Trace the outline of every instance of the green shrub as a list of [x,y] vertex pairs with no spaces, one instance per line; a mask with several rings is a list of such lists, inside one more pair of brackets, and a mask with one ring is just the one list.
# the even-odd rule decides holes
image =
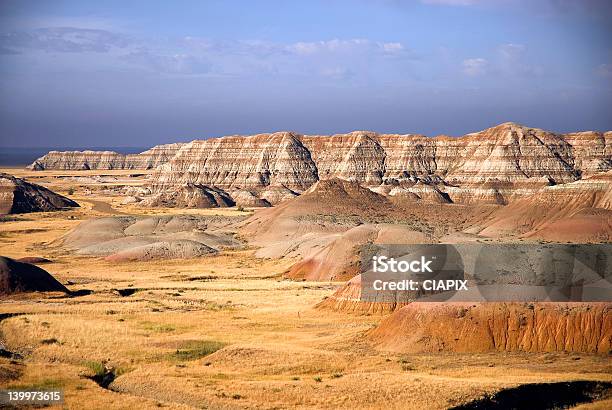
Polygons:
[[106,374],[106,368],[104,364],[100,362],[96,361],[87,361],[83,364],[93,372],[95,376],[102,376]]
[[211,354],[223,348],[226,344],[222,342],[206,340],[207,341],[197,341],[185,343],[171,355],[171,359],[182,361],[196,360]]

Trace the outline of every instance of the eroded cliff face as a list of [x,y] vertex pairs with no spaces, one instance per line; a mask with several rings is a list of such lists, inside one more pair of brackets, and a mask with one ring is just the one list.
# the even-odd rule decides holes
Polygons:
[[180,148],[185,144],[182,143],[159,145],[148,150],[138,154],[122,154],[112,151],[51,151],[31,164],[29,168],[35,170],[57,169],[60,170],[78,170],[101,169],[105,170],[120,169],[152,169],[166,162],[175,155]]
[[607,303],[489,303],[429,303],[412,303],[399,309],[383,320],[379,326],[368,333],[368,339],[381,349],[404,353],[439,352],[488,352],[493,351],[516,352],[573,352],[609,354],[612,344],[612,307]]
[[305,147],[297,136],[291,133],[264,134],[246,137],[234,136],[205,140],[196,140],[183,146],[170,161],[158,169],[153,178],[153,184],[158,190],[174,186],[181,186],[187,184],[201,184],[217,186],[224,189],[235,188],[261,188],[273,185],[281,185],[291,190],[303,191],[318,180],[317,168],[309,150]]
[[181,187],[204,185],[230,191],[247,190],[261,197],[265,191],[286,192],[278,198],[289,198],[306,190],[318,180],[337,178],[354,181],[380,192],[390,193],[394,187],[414,195],[416,199],[466,203],[489,203],[506,204],[548,186],[568,183],[612,169],[612,133],[582,132],[563,135],[510,123],[504,124],[460,137],[384,134],[363,131],[327,136],[307,136],[286,132],[248,136],[231,136],[156,147],[140,154],[126,156],[110,152],[51,152],[31,165],[36,169],[136,169],[157,168],[151,179],[153,192],[175,191]]
[[229,137],[191,142],[178,151],[175,157],[159,168],[153,176],[154,190],[163,190],[187,184],[205,184],[223,188],[262,190],[269,186],[281,186],[296,192],[302,192],[318,180],[337,178],[355,181],[375,189],[382,185],[398,186],[426,199],[435,190],[448,195],[452,202],[483,202],[504,204],[546,186],[573,182],[587,175],[612,169],[610,141],[611,133],[586,132],[562,135],[509,123],[505,123],[489,129],[457,138],[443,136],[431,138],[420,135],[384,135],[363,131],[327,136],[303,136],[291,133],[264,134],[247,137]]

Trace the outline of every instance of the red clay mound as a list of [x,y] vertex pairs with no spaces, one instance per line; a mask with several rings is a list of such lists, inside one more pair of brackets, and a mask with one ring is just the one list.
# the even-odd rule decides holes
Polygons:
[[334,178],[334,179],[318,181],[300,196],[283,202],[272,208],[261,210],[239,225],[240,235],[253,245],[261,248],[257,253],[258,257],[308,256],[318,247],[324,247],[335,239],[337,235],[360,224],[372,222],[383,222],[394,218],[398,219],[405,218],[405,212],[393,205],[387,198],[359,185],[358,183]]
[[551,222],[541,229],[529,236],[540,239],[549,241],[583,243],[594,242],[607,243],[612,242],[612,210],[593,208],[586,208],[579,211],[572,216]]
[[360,273],[360,260],[359,251],[360,247],[369,243],[388,244],[425,243],[431,242],[425,234],[412,230],[405,226],[399,225],[382,225],[366,224],[351,229],[340,235],[325,247],[308,256],[293,266],[285,276],[294,279],[303,279],[321,281],[329,280],[336,281],[349,279]]
[[562,185],[543,188],[534,195],[519,199],[504,207],[494,214],[492,218],[483,224],[487,227],[479,232],[485,236],[493,236],[516,235],[531,238],[562,242],[568,241],[605,242],[609,241],[611,236],[610,223],[610,212],[605,211],[612,211],[612,174],[609,172],[586,179]]
[[388,314],[403,306],[407,305],[411,301],[398,300],[394,303],[372,302],[366,302],[361,300],[361,275],[357,275],[343,285],[331,295],[316,305],[316,308],[359,314]]
[[0,295],[6,295],[25,292],[60,292],[69,293],[69,290],[46,271],[32,264],[19,262],[10,258],[0,256]]
[[302,219],[317,216],[360,216],[367,217],[384,216],[397,211],[387,198],[359,185],[358,183],[334,178],[334,179],[318,181],[301,195],[293,199],[282,202],[277,206],[267,210],[263,210],[247,220],[243,225],[242,230],[246,233],[252,233],[256,232],[260,234],[274,228],[274,223],[283,219]]
[[410,304],[396,311],[368,334],[368,338],[381,349],[405,353],[436,352],[485,352],[494,351],[517,352],[554,352],[558,351],[609,354],[612,350],[612,303],[442,303],[424,302]]

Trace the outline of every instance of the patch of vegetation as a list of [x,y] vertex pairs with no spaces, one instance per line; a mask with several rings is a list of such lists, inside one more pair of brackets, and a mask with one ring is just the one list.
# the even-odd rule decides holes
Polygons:
[[150,331],[158,333],[167,333],[172,332],[176,330],[175,326],[168,324],[161,324],[149,322],[145,322],[142,324],[144,329]]
[[46,345],[56,344],[60,344],[60,342],[55,338],[47,338],[49,339],[45,339],[41,340],[41,344]]
[[116,377],[126,374],[132,371],[133,369],[134,368],[119,366],[121,367],[117,367],[114,372]]
[[323,379],[321,378],[323,377],[317,376],[313,378],[314,381],[318,383],[321,382],[322,382]]
[[104,363],[96,361],[87,361],[83,364],[88,368],[94,373],[93,376],[85,376],[97,383],[100,387],[107,388],[113,382],[117,375],[115,369],[111,368],[107,368]]
[[61,388],[65,387],[63,381],[56,379],[49,378],[45,378],[36,383],[26,384],[12,384],[5,387],[8,390],[14,389],[17,390],[26,390],[30,391],[37,390],[47,390]]
[[0,218],[0,222],[15,222],[24,221],[28,221],[31,219],[28,219],[21,217],[9,215],[1,215]]
[[226,343],[218,341],[205,340],[203,341],[197,341],[187,342],[174,352],[170,354],[170,360],[187,361],[196,360],[211,354],[226,346]]
[[[186,278],[187,281],[201,281],[205,282],[212,281],[218,279],[218,276],[210,275],[200,275],[202,276],[198,276],[190,277]],[[212,271],[213,273],[215,272],[213,271]]]
[[341,373],[335,373],[330,377],[335,378],[340,378],[344,375]]
[[415,366],[407,359],[405,358],[401,358],[400,357],[399,362],[403,371],[409,371],[416,370]]
[[83,363],[85,367],[86,367],[91,370],[94,374],[94,376],[103,376],[106,372],[106,368],[104,364],[100,362],[96,361],[87,361]]

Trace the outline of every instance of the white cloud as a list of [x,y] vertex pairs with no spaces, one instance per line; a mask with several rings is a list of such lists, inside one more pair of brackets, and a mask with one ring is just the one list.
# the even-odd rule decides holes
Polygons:
[[106,30],[70,27],[48,27],[28,31],[8,32],[0,35],[0,48],[13,51],[13,53],[17,53],[28,50],[52,52],[58,52],[77,53],[90,52],[105,53],[114,48],[125,48],[130,44],[131,40],[124,35],[112,32]]
[[129,53],[120,57],[122,60],[134,65],[140,66],[155,72],[170,74],[201,74],[209,72],[211,68],[211,64],[204,58],[200,56],[196,56],[182,53],[172,54],[159,54],[144,50]]
[[290,52],[300,55],[311,55],[319,53],[334,53],[367,52],[376,52],[388,54],[398,54],[405,50],[403,45],[398,42],[376,42],[365,39],[351,39],[347,40],[333,39],[332,40],[312,42],[299,42],[288,45],[286,49]]
[[[353,78],[365,81],[380,77],[380,73],[401,73],[405,68],[405,63],[413,59],[413,55],[402,43],[393,41],[385,42],[357,38],[288,43],[257,40],[221,40],[191,36],[176,38],[139,38],[112,31],[84,28],[59,28],[54,27],[0,34],[0,55],[26,54],[39,55],[42,59],[46,53],[76,54],[99,53],[99,62],[111,66],[119,61],[132,68],[163,74],[220,76],[250,76],[265,75],[317,76],[343,80]],[[65,56],[66,61],[72,56]]]
[[473,58],[464,60],[462,64],[464,73],[470,76],[476,76],[485,74],[487,72],[489,64],[487,60],[483,58]]

